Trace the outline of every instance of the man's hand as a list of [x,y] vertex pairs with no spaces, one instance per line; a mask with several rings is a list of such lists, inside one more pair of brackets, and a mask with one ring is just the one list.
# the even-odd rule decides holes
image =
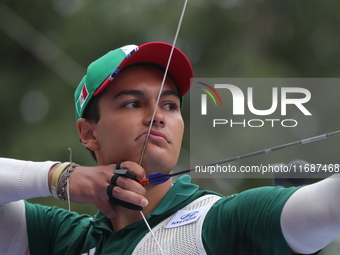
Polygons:
[[[79,166],[74,168],[69,177],[70,193],[70,200],[76,203],[85,204],[89,203],[95,205],[106,217],[111,218],[115,216],[114,206],[109,203],[109,198],[107,194],[107,187],[110,183],[112,177],[114,173],[113,172],[116,168],[115,164],[105,166],[95,166],[91,167]],[[114,197],[123,201],[144,207],[147,206],[148,202],[144,196],[146,192],[145,188],[140,184],[134,180],[120,176],[116,182],[116,186],[112,189],[112,194]],[[120,166],[121,169],[126,169],[135,174],[137,180],[141,180],[145,179],[145,170],[141,166],[134,162],[128,161],[123,161]],[[50,184],[51,177],[57,166],[56,164],[51,170],[49,176],[49,182]]]

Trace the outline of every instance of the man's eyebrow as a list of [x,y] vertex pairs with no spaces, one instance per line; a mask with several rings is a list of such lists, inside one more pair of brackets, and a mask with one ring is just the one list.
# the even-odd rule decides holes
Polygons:
[[140,96],[144,96],[144,95],[143,91],[137,90],[124,90],[120,92],[113,98],[117,98],[124,95],[129,95]]
[[161,96],[170,96],[168,95],[172,96],[171,95],[178,97],[180,100],[181,97],[180,96],[176,91],[172,90],[166,90],[162,92]]
[[[140,96],[144,96],[145,95],[143,91],[139,90],[124,90],[120,92],[114,97],[115,99],[121,96],[126,95]],[[180,98],[179,94],[176,91],[172,90],[166,90],[161,93],[161,96],[172,96],[172,95],[177,97]]]

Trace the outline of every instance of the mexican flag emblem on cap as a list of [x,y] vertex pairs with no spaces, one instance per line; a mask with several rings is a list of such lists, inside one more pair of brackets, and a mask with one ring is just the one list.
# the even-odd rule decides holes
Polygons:
[[82,86],[81,92],[78,99],[76,103],[77,112],[80,113],[82,108],[83,108],[85,102],[89,95],[89,93],[86,86],[86,83],[84,83],[83,88]]

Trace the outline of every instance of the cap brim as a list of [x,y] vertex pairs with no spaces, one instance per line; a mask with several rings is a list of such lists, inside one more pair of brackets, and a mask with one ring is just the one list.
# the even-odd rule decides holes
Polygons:
[[[140,63],[152,63],[157,64],[166,69],[170,54],[171,53],[172,45],[166,43],[160,42],[151,42],[139,46],[139,49],[133,53],[128,57],[124,58],[119,67],[119,70],[122,70],[123,68],[133,64]],[[191,82],[191,78],[193,78],[193,70],[190,62],[187,58],[182,51],[175,47],[172,54],[171,61],[169,66],[168,71],[177,86],[180,97],[186,94],[190,87]],[[107,78],[94,94],[98,94],[106,88],[111,82]]]

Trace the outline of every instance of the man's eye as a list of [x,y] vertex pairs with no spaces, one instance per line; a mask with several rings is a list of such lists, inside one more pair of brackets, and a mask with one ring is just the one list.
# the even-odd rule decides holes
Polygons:
[[140,106],[140,105],[137,101],[133,101],[131,102],[125,103],[123,106],[127,108],[132,108],[130,109],[135,108],[139,108]]
[[175,103],[166,103],[165,105],[164,103],[164,108],[171,111],[174,111],[178,109],[178,105]]

